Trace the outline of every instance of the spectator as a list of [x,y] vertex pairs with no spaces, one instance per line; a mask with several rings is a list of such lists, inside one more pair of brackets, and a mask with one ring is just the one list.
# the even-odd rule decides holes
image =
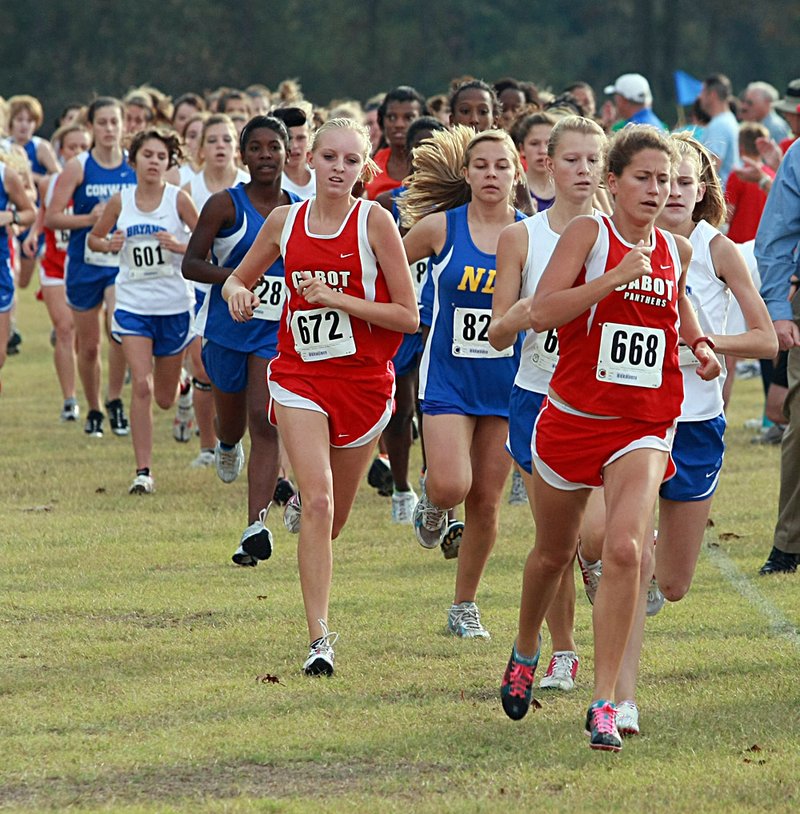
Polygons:
[[791,145],[800,135],[800,79],[793,79],[788,85],[784,97],[780,99],[775,103],[774,108],[777,111],[786,119],[791,130],[790,135],[783,139],[780,143],[781,150],[785,153]]
[[667,129],[664,124],[652,111],[652,96],[649,84],[646,78],[638,73],[620,75],[613,84],[604,88],[605,95],[613,95],[617,115],[622,124],[615,125],[613,129],[619,129],[623,126],[630,123],[653,125],[662,129]]
[[761,292],[773,320],[781,350],[789,350],[787,368],[789,389],[784,402],[784,412],[789,422],[782,440],[779,505],[772,549],[759,574],[795,573],[800,559],[800,439],[800,402],[794,406],[800,391],[800,298],[792,296],[796,289],[798,266],[796,251],[800,238],[800,146],[796,142],[788,151],[778,170],[757,235],[755,252],[762,279]]
[[732,96],[731,81],[723,74],[712,74],[704,80],[702,89],[699,97],[701,106],[711,120],[704,130],[700,140],[716,157],[719,163],[718,170],[723,186],[727,183],[728,176],[738,161],[738,123],[730,108],[730,100]]
[[774,171],[762,163],[756,142],[760,138],[769,138],[768,131],[764,124],[752,122],[746,122],[741,125],[739,133],[739,149],[742,160],[749,159],[757,165],[764,179],[759,178],[757,182],[741,180],[735,171],[730,174],[725,190],[725,197],[728,205],[727,220],[729,225],[727,236],[736,243],[744,243],[755,238],[767,197],[765,189],[774,177]]
[[744,92],[740,107],[742,119],[747,121],[758,122],[766,126],[770,137],[778,143],[789,135],[789,125],[773,108],[779,97],[777,89],[769,83],[761,81],[749,83]]

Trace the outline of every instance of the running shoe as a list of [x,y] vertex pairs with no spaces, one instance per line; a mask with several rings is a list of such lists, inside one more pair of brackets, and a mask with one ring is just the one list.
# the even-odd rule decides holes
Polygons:
[[217,474],[222,481],[226,483],[232,483],[239,475],[244,467],[245,457],[243,446],[241,440],[231,449],[222,449],[221,444],[218,440],[215,447],[215,462]]
[[154,480],[152,476],[144,474],[137,474],[130,487],[129,488],[129,494],[143,495],[146,494],[152,494],[155,490]]
[[531,703],[535,669],[538,665],[541,643],[541,634],[539,640],[539,647],[533,658],[520,657],[517,653],[515,644],[512,648],[512,652],[502,680],[500,692],[502,706],[507,716],[513,720],[521,720],[527,713]]
[[273,496],[273,502],[281,506],[285,505],[296,492],[295,488],[289,480],[285,478],[279,477],[277,481]]
[[418,541],[424,548],[433,549],[439,546],[444,535],[447,518],[447,510],[434,506],[429,500],[423,485],[422,493],[413,511],[413,522],[415,534]]
[[769,575],[781,573],[795,573],[800,562],[800,555],[793,553],[784,552],[773,546],[768,558],[759,570],[759,575]]
[[394,491],[392,495],[392,508],[391,517],[392,523],[399,524],[412,524],[414,517],[414,509],[418,501],[417,494],[412,490],[402,492]]
[[648,589],[646,611],[646,616],[653,616],[659,613],[665,604],[666,600],[659,588],[655,575],[651,579]]
[[195,419],[195,415],[193,405],[193,393],[190,380],[187,378],[182,383],[176,413],[173,422],[173,437],[177,442],[185,443],[190,441],[193,433]]
[[7,347],[6,351],[9,356],[18,354],[20,351],[19,347],[22,342],[22,337],[18,330],[14,327],[12,327],[7,343]]
[[508,502],[509,505],[525,505],[529,502],[527,493],[523,479],[519,471],[514,469],[512,476],[512,484]]
[[380,495],[385,496],[392,496],[394,489],[394,485],[388,458],[379,454],[374,460],[368,472],[367,478],[368,484],[377,490]]
[[459,638],[491,638],[489,632],[482,626],[479,609],[473,600],[450,605],[448,616],[448,631]]
[[243,532],[238,550],[232,555],[232,561],[236,564],[244,566],[255,566],[260,561],[269,559],[273,550],[273,536],[270,530],[265,525],[268,513],[272,504],[270,503],[266,508],[261,510],[257,519]]
[[333,675],[334,669],[334,653],[333,646],[338,639],[338,633],[328,631],[327,625],[323,619],[319,620],[324,635],[310,643],[309,654],[303,665],[303,671],[307,676]]
[[292,534],[299,534],[301,519],[301,499],[299,491],[288,500],[284,509],[283,520],[285,528]]
[[616,705],[616,723],[618,732],[622,737],[634,735],[639,735],[640,731],[639,726],[639,712],[636,704],[633,701],[627,700]]
[[593,604],[599,584],[602,573],[602,559],[592,563],[587,561],[581,556],[580,544],[577,551],[577,558],[583,581],[586,595],[590,603]]
[[575,679],[579,666],[579,659],[575,651],[554,651],[545,675],[541,680],[539,686],[543,689],[555,689],[566,691],[573,689]]
[[214,449],[201,449],[198,455],[190,464],[190,468],[207,468],[215,465],[215,453]]
[[609,701],[601,699],[596,701],[588,708],[585,729],[590,739],[589,746],[593,749],[619,752],[622,747],[622,741],[616,723],[616,710],[614,705]]
[[122,400],[118,398],[105,403],[110,425],[113,433],[118,436],[127,436],[130,432],[130,428],[128,420],[125,414],[124,407]]
[[91,437],[102,438],[103,436],[103,426],[104,416],[100,411],[94,410],[90,410],[88,414],[84,429],[84,432]]
[[73,398],[65,399],[60,416],[60,420],[63,422],[75,422],[78,420],[80,411],[77,401]]
[[458,557],[462,537],[464,528],[464,523],[457,520],[453,520],[448,523],[440,544],[443,555],[445,559],[453,559]]

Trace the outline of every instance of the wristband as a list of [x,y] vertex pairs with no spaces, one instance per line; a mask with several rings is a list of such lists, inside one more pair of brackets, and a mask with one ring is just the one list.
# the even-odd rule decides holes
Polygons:
[[716,346],[712,339],[707,336],[701,336],[696,338],[691,345],[691,350],[695,354],[697,345],[702,342],[705,342],[711,350],[714,350]]
[[12,209],[12,224],[15,225],[19,225],[19,218],[18,213],[16,209]]

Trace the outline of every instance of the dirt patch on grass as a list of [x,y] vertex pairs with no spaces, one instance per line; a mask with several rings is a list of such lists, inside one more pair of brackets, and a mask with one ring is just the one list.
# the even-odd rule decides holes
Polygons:
[[423,778],[428,794],[438,781],[446,785],[446,769],[426,763],[383,763],[350,761],[340,762],[275,764],[244,761],[239,763],[162,767],[140,770],[107,772],[83,779],[53,776],[18,784],[10,783],[0,788],[0,809],[21,806],[45,809],[57,809],[110,804],[152,804],[242,797],[280,799],[300,798],[321,799],[348,794],[367,794],[393,787],[392,797],[415,799],[415,789]]

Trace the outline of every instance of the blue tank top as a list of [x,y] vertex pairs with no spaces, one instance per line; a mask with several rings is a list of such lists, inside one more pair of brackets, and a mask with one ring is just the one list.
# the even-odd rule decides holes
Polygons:
[[[0,263],[3,269],[7,268],[10,258],[10,253],[7,228],[3,225],[0,229]],[[0,211],[7,210],[9,203],[9,199],[5,185],[5,165],[0,161]]]
[[[277,331],[286,298],[283,258],[279,257],[264,273],[254,290],[261,300],[253,319],[245,323],[236,323],[231,319],[227,305],[222,296],[222,284],[212,285],[196,319],[195,332],[224,347],[267,358],[277,355]],[[221,230],[214,239],[211,253],[214,264],[232,270],[238,266],[253,243],[265,220],[250,200],[243,183],[227,190],[235,208],[235,223],[229,228]],[[301,200],[295,193],[286,192],[292,204]]]
[[48,170],[40,162],[37,155],[37,148],[40,141],[38,137],[34,136],[24,147],[29,159],[32,171],[37,174],[42,175],[48,174]]
[[[115,168],[104,168],[95,160],[90,151],[77,157],[83,165],[83,181],[76,189],[73,195],[73,211],[75,215],[88,214],[98,203],[107,201],[124,187],[137,185],[135,172],[127,162],[127,155],[123,158],[123,162]],[[71,230],[67,253],[71,270],[76,265],[86,266],[85,256],[86,238],[92,227],[86,227]]]
[[[439,254],[431,258],[431,268],[427,285],[432,303],[430,332],[421,363],[419,393],[425,412],[425,401],[448,407],[468,415],[493,415],[507,417],[509,396],[519,364],[522,339],[521,333],[513,346],[500,354],[492,349],[488,342],[488,331],[496,271],[496,255],[483,252],[474,245],[470,234],[467,216],[468,204],[446,212],[447,234],[444,246]],[[526,216],[518,210],[515,220],[522,220]]]

